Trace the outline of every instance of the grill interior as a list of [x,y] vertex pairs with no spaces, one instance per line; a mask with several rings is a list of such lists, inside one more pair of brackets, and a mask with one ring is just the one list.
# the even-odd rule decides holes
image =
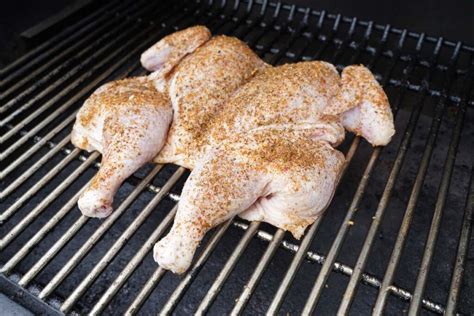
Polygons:
[[[164,313],[256,314],[269,313],[367,314],[434,313],[474,313],[474,254],[471,236],[474,189],[472,182],[474,151],[473,47],[374,23],[289,5],[264,1],[214,1],[204,3],[189,1],[116,1],[105,3],[1,71],[0,140],[2,151],[1,194],[1,288],[31,301],[31,306],[50,313]],[[117,78],[145,74],[139,63],[139,53],[165,35],[194,24],[205,24],[216,34],[229,34],[243,39],[267,62],[274,64],[316,59],[329,61],[341,69],[347,64],[362,63],[371,68],[386,90],[396,116],[397,134],[386,148],[375,148],[351,134],[340,147],[349,162],[331,205],[322,218],[313,225],[299,241],[267,224],[249,223],[237,218],[213,230],[201,244],[190,271],[181,277],[167,272],[155,265],[150,252],[154,243],[167,231],[173,218],[182,186],[189,172],[181,167],[148,165],[127,180],[116,197],[114,214],[105,220],[89,219],[82,216],[76,206],[78,195],[96,171],[100,161],[98,153],[89,154],[73,147],[69,135],[76,112],[86,97],[100,84]]]

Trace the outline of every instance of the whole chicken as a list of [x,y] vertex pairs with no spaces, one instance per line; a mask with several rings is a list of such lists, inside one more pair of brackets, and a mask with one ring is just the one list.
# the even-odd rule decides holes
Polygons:
[[[154,258],[163,267],[177,273],[186,271],[200,242],[207,231],[237,214],[247,220],[264,221],[291,232],[296,238],[300,238],[307,226],[313,223],[327,207],[333,195],[345,161],[343,154],[335,149],[343,140],[346,129],[363,137],[375,146],[386,145],[395,133],[392,113],[386,95],[369,70],[362,66],[348,66],[339,74],[333,65],[321,61],[303,62],[272,67],[263,62],[243,43],[237,39],[224,36],[211,37],[207,28],[196,26],[167,36],[145,52],[141,59],[143,67],[153,72],[147,77],[137,78],[106,85],[95,92],[79,112],[73,134],[73,142],[79,147],[89,150],[99,150],[104,154],[102,166],[92,183],[78,201],[83,214],[100,217],[110,213],[112,197],[124,178],[151,159],[159,163],[174,163],[193,170],[183,189],[175,221],[168,235],[155,245]],[[114,96],[119,91],[128,91],[131,82],[142,84],[142,91],[151,97],[144,102],[135,102],[137,96],[129,96],[126,102]],[[147,108],[154,108],[156,113],[139,122],[128,113],[142,112]],[[131,134],[128,129],[141,130],[142,134],[124,137],[128,146],[119,145],[119,137]],[[88,117],[93,117],[94,124],[88,123]]]
[[365,138],[375,146],[388,144],[394,132],[393,119],[387,97],[371,73],[363,66],[352,66],[345,68],[340,77],[334,66],[325,62],[313,61],[266,68],[261,70],[228,99],[220,111],[214,115],[196,143],[202,147],[195,154],[199,157],[190,176],[183,189],[174,224],[169,234],[154,246],[154,259],[163,267],[177,273],[185,272],[191,263],[193,255],[205,233],[212,228],[237,214],[248,220],[264,221],[291,232],[298,240],[307,226],[313,223],[327,207],[333,195],[345,161],[343,154],[334,149],[344,138],[344,127]]

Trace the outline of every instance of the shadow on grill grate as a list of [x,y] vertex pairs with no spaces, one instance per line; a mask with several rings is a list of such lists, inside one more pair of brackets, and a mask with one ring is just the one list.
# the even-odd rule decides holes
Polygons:
[[[472,248],[469,254],[474,194],[472,182],[474,125],[472,86],[474,68],[472,47],[338,15],[264,1],[208,3],[180,2],[115,1],[104,6],[69,27],[0,72],[2,91],[0,113],[2,170],[0,259],[3,265],[0,285],[10,293],[25,290],[43,311],[54,312],[43,301],[61,312],[94,313],[183,313],[198,312],[243,314],[317,312],[321,314],[356,313],[398,314],[402,312],[467,313],[474,313],[474,279],[472,273],[463,274],[464,270],[473,271]],[[182,277],[167,273],[153,262],[150,251],[155,241],[166,232],[175,212],[179,194],[188,172],[175,166],[146,166],[125,183],[116,197],[116,211],[106,220],[86,219],[76,208],[77,196],[98,168],[98,153],[88,154],[72,147],[69,135],[76,112],[85,98],[101,83],[126,76],[145,74],[138,62],[140,52],[165,35],[193,24],[205,24],[216,34],[229,34],[243,39],[267,62],[274,64],[316,59],[326,60],[341,68],[347,64],[364,63],[375,73],[387,92],[396,115],[397,135],[387,148],[373,148],[357,137],[349,136],[340,148],[346,153],[349,164],[331,205],[323,217],[310,228],[300,242],[267,224],[249,223],[236,219],[216,228],[201,245],[192,269]]]

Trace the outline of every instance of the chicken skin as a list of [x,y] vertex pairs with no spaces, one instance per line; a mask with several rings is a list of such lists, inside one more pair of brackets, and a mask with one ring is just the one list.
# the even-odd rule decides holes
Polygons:
[[319,138],[328,142],[334,147],[344,140],[345,128],[363,137],[375,146],[386,145],[395,132],[392,113],[386,96],[382,89],[368,69],[362,66],[350,66],[345,68],[340,76],[333,65],[322,61],[311,61],[266,68],[260,71],[245,85],[240,88],[225,105],[225,109],[219,112],[213,120],[206,134],[208,144],[217,144],[231,135],[259,128],[269,128],[284,129],[289,127],[298,128],[313,129]]
[[170,74],[166,85],[173,109],[173,119],[165,145],[154,161],[158,163],[174,163],[192,169],[197,159],[201,139],[206,137],[207,125],[213,121],[214,116],[222,110],[226,100],[258,70],[267,66],[247,45],[235,38],[224,36],[216,36],[182,60]]

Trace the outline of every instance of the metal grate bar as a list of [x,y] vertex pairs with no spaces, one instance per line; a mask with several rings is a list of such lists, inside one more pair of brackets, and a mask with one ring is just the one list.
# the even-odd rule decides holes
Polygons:
[[149,296],[161,279],[165,272],[165,270],[159,267],[155,270],[137,296],[125,313],[126,316],[137,315],[138,311],[145,301]]
[[[66,166],[72,161],[79,155],[80,151],[79,149],[74,149],[71,153],[64,158],[55,168],[50,170],[43,178],[34,185],[24,194],[9,207],[5,212],[1,214],[0,222],[4,222],[10,217],[28,200],[32,197],[46,184],[52,179]],[[0,249],[3,249],[5,238],[0,243]]]
[[[66,119],[52,130],[48,134],[21,156],[6,168],[6,170],[2,172],[1,176],[2,178],[9,173],[25,160],[38,150],[50,139],[60,131],[68,124],[74,120],[76,112],[74,112]],[[89,84],[87,88],[81,91],[86,91],[94,86],[127,61],[127,60],[134,52],[138,52],[140,48],[138,48],[123,58],[111,68],[102,75],[100,79],[96,79],[93,83]],[[51,116],[58,116],[61,112],[59,109],[41,123],[24,135],[20,140],[27,137],[28,136],[32,137],[36,132],[38,130],[48,123],[55,118]],[[75,103],[80,98],[76,96],[68,101],[62,108],[66,108]],[[35,169],[41,165],[39,162],[30,168],[25,174],[30,176]],[[135,64],[131,67],[129,67],[123,76],[124,77],[139,66]],[[6,190],[13,190],[19,183],[15,182],[10,185]],[[2,155],[6,154],[6,156],[16,148],[15,146],[14,149],[10,148],[11,149]],[[23,179],[22,182],[26,179],[23,174],[18,180]],[[66,136],[66,140],[70,136]],[[2,191],[2,197],[4,194]]]
[[[71,123],[74,119],[76,113],[73,113],[60,124],[57,126],[44,137],[43,137],[25,152],[22,154],[5,168],[0,175],[0,179],[4,178],[40,149],[53,137]],[[42,165],[46,162],[45,156],[42,158],[19,178],[8,186],[7,188],[0,193],[0,198],[6,196],[19,186],[22,183]],[[53,150],[46,155],[52,157],[56,152],[60,150],[68,144],[70,140],[70,135],[68,135],[64,138],[58,144],[58,148]]]
[[[387,297],[389,287],[392,282],[394,274],[396,270],[410,225],[411,221],[428,167],[429,162],[441,122],[441,117],[444,109],[445,101],[443,97],[439,102],[430,129],[429,138],[426,143],[423,155],[409,200],[407,207],[395,245],[380,289],[376,304],[374,308],[374,313],[381,314]],[[454,74],[451,70],[447,80],[446,78],[445,90],[449,90],[453,81]],[[449,69],[453,69],[458,57],[459,50],[456,50],[451,57],[450,62],[454,66]],[[441,38],[435,48],[439,51],[443,40]]]
[[[343,314],[347,313],[352,301],[355,290],[358,285],[369,253],[384,211],[387,205],[393,188],[395,184],[405,156],[409,144],[418,120],[426,94],[424,94],[418,104],[412,112],[403,137],[400,148],[394,163],[378,207],[376,211],[359,259],[355,267],[344,297],[341,303],[338,313]],[[408,84],[409,76],[412,72],[416,64],[425,37],[421,36],[418,41],[416,48],[416,52],[415,56],[409,64],[404,70],[405,76],[403,80],[406,86]],[[432,71],[435,67],[438,54],[434,54],[431,63],[432,66],[424,77],[427,82],[432,75]],[[399,96],[396,107],[399,107],[406,93],[405,88]],[[402,35],[398,48],[402,49],[404,37]]]
[[[63,70],[71,67],[70,66],[77,64],[82,58],[95,49],[103,45],[103,42],[110,38],[112,34],[117,33],[124,25],[119,23],[122,17],[118,12],[124,8],[129,8],[123,12],[127,15],[127,11],[132,11],[136,8],[129,7],[126,3],[123,3],[112,12],[104,14],[102,18],[98,19],[93,31],[85,34],[81,34],[82,38],[76,39],[78,41],[72,43],[65,49],[45,63],[36,68],[31,72],[6,90],[2,95],[2,99],[7,99],[27,83],[38,78],[43,74],[47,72],[41,79],[32,84],[27,88],[22,90],[20,94],[0,108],[0,114],[16,105],[24,98],[43,85],[47,84],[50,79],[53,78]],[[60,65],[55,65],[64,60]],[[87,42],[91,42],[89,46]],[[109,29],[114,26],[112,30]],[[70,55],[75,52],[73,56]]]
[[[372,171],[374,164],[373,164],[380,154],[381,148],[376,148],[373,152],[356,193],[356,198],[351,205],[349,210],[345,218],[332,247],[318,276],[317,281],[310,296],[309,301],[312,303],[307,307],[313,310],[322,291],[330,272],[341,247],[345,236],[349,229],[351,221],[357,209],[360,200],[366,189],[367,181]],[[409,76],[414,67],[415,59],[404,69],[405,78],[404,81],[408,81]],[[397,54],[403,47],[406,33],[402,33],[398,46],[398,50],[394,53]],[[389,76],[395,65],[395,63],[398,58],[394,58],[394,62],[389,67],[383,85],[387,82]],[[404,94],[405,89],[400,96],[399,100],[395,105],[393,110],[395,117],[401,102],[401,99]],[[420,51],[423,40],[421,36],[417,46],[417,51]],[[342,308],[348,308],[347,303],[350,301],[344,301],[340,306],[340,313]],[[416,124],[416,120],[411,120],[408,128],[414,128]],[[421,110],[421,106],[418,106],[415,110],[418,114]],[[407,142],[410,140],[406,139],[401,142]],[[435,65],[434,61],[431,65]],[[354,280],[354,275],[352,277]]]
[[260,222],[252,222],[249,226],[245,233],[237,245],[216,279],[209,290],[196,311],[196,315],[204,315],[212,303],[222,287],[225,281],[232,271],[235,265],[256,233],[259,227]]
[[61,238],[54,243],[49,249],[25,274],[20,280],[19,283],[22,287],[26,287],[32,280],[54,257],[67,243],[79,230],[88,220],[88,217],[80,216],[73,224],[61,237]]
[[[345,218],[344,218],[337,235],[332,245],[319,274],[302,313],[311,313],[315,306],[323,290],[336,259],[350,226],[351,221],[356,212],[364,193],[376,162],[380,154],[380,148],[374,149],[358,186],[355,194]],[[381,51],[386,44],[388,33],[391,26],[387,26],[381,39],[380,45],[367,68],[371,69],[380,55]],[[387,74],[383,79],[382,86],[385,86],[398,59],[394,59],[392,63],[388,68]],[[372,29],[372,25],[369,24],[365,35],[363,44],[360,44],[361,46],[368,42]],[[393,108],[395,117],[398,109],[398,105]],[[405,38],[403,36],[400,41],[402,47]],[[354,58],[352,62],[353,64],[356,59]]]
[[[130,58],[138,53],[152,41],[152,40],[163,34],[160,32],[159,34],[155,34],[151,40],[143,41],[139,44],[125,56],[115,63],[92,82],[90,83],[84,88],[51,114],[45,119],[24,135],[8,148],[2,155],[3,158],[7,157],[36,133],[45,126],[88,93],[101,82],[126,63]],[[41,107],[26,118],[7,133],[4,136],[0,137],[0,142],[2,142],[13,135],[30,122],[37,116],[51,106],[62,97],[58,94]],[[132,44],[139,40],[142,36],[147,35],[150,30],[151,26],[148,26],[145,32],[142,32],[139,36],[128,42],[125,46],[121,46],[121,49],[117,50],[100,63],[92,68],[99,69],[127,48]],[[75,85],[83,84],[86,79],[94,72],[90,71],[74,82]],[[64,90],[61,94],[65,94]]]
[[[448,151],[437,199],[431,225],[425,247],[424,253],[411,303],[409,310],[409,315],[417,315],[420,311],[423,292],[424,292],[437,238],[443,210],[445,205],[447,194],[449,190],[450,183],[460,138],[461,130],[462,132],[466,104],[463,102],[457,113],[456,124]],[[466,94],[469,95],[472,87],[472,80],[474,69],[474,63],[466,81]],[[444,97],[438,106],[444,109],[445,105]],[[460,51],[461,44],[460,41],[455,49],[455,53]]]
[[[97,24],[95,23],[102,15],[107,13],[109,9],[116,5],[118,1],[113,1],[96,10],[85,18],[80,20],[49,39],[2,69],[0,69],[1,86],[6,86],[9,81],[13,81],[14,78],[19,76],[28,70],[33,66],[45,58],[51,56],[56,51],[69,43],[77,37],[72,34],[82,34],[84,29],[86,32],[91,26],[93,27]],[[7,76],[10,76],[6,79],[3,79]]]
[[[89,167],[98,156],[98,153],[95,152],[84,162],[59,185],[44,199],[19,223],[6,234],[0,241],[0,249],[3,249],[15,238],[51,203]],[[19,209],[16,203],[2,215],[2,219],[7,219],[14,212]],[[79,152],[79,149],[75,149],[70,156],[65,159],[68,164]],[[30,189],[39,190],[37,186]],[[38,183],[43,185],[44,183],[39,182]],[[24,199],[20,202],[23,203]]]
[[[94,268],[83,280],[65,301],[61,307],[61,311],[68,312],[72,307],[72,306],[77,300],[87,289],[98,276],[108,265],[115,256],[125,244],[128,239],[131,238],[144,221],[150,214],[154,207],[145,207],[143,211],[136,218],[111,247]],[[162,194],[157,194],[156,197],[160,197],[156,199],[158,204],[161,200],[184,174],[185,170],[184,168],[179,168],[168,180],[161,190]],[[153,173],[157,173],[162,167],[162,165],[158,165]]]
[[246,285],[245,285],[241,294],[237,300],[235,305],[230,315],[237,315],[241,314],[247,303],[254,291],[262,277],[262,276],[271,260],[274,254],[280,245],[285,235],[285,231],[278,229],[276,233],[272,236],[270,242],[260,260],[254,272],[249,280]]
[[[43,289],[39,294],[39,298],[44,299],[51,294],[51,293],[69,274],[92,248],[100,238],[112,225],[125,211],[130,204],[138,197],[148,183],[152,180],[159,170],[160,166],[150,172],[120,205],[99,227],[81,247],[74,255],[51,280]],[[82,215],[81,217],[86,217]]]
[[[53,157],[64,147],[69,143],[70,139],[70,135],[68,135],[54,147],[45,155],[20,176],[3,190],[0,193],[0,201],[7,196],[17,188],[33,174],[38,170],[48,161]],[[18,165],[10,164],[7,168],[6,172],[3,172],[1,178],[2,178]],[[35,146],[39,144],[39,142],[34,145]],[[40,147],[41,145],[37,146]]]
[[[119,274],[108,289],[101,297],[91,310],[91,314],[99,314],[106,306],[124,284],[126,281],[135,270],[157,241],[172,222],[177,210],[177,204],[176,204],[144,244],[126,266]],[[149,293],[154,287],[147,289],[145,286],[135,301],[141,297],[148,297]],[[161,278],[156,271],[149,280],[152,281]],[[136,304],[134,309],[134,304],[132,304],[129,310],[134,310],[139,308]],[[159,273],[163,274],[165,270],[161,269]],[[155,207],[154,205],[150,207]],[[155,195],[154,199],[156,199]]]
[[[408,32],[407,35],[412,38],[414,38],[418,40],[421,35],[420,33],[412,32]],[[474,52],[474,47],[467,44],[463,44],[462,49],[470,52]],[[400,35],[404,30],[402,29],[392,28],[390,32],[396,35]],[[436,43],[440,38],[427,36],[426,40],[432,43]],[[458,42],[446,41],[443,44],[449,47],[455,47]],[[372,21],[366,21],[360,20],[356,23],[361,26],[367,26]],[[352,17],[342,16],[342,21],[351,23],[353,19]],[[374,28],[381,30],[385,29],[386,25],[374,24]],[[318,16],[322,13],[316,10],[312,10],[311,13],[313,15]],[[283,4],[282,8],[287,10],[292,6],[288,4]],[[328,18],[334,19],[338,16],[335,14],[328,14]],[[279,4],[271,1],[269,4],[270,7],[274,7]],[[298,12],[304,12],[305,8],[298,8]]]
[[454,315],[457,307],[464,270],[464,267],[467,256],[470,237],[471,239],[474,204],[474,168],[471,172],[470,186],[469,194],[466,200],[465,212],[463,219],[457,254],[456,256],[455,265],[450,288],[450,293],[447,301],[446,312],[447,315]]
[[81,188],[44,226],[32,237],[28,241],[21,249],[17,251],[15,255],[8,261],[4,265],[1,269],[0,272],[7,274],[9,274],[14,267],[32,250],[34,246],[40,242],[47,234],[49,232],[54,228],[57,223],[74,208],[80,195],[84,190],[89,183],[89,182]]
[[[412,295],[408,290],[392,285],[390,291],[397,297],[406,301],[411,299]],[[353,268],[344,264],[337,262],[336,261],[333,267],[333,271],[337,272],[350,277],[353,273]],[[309,250],[304,255],[307,260],[322,265],[325,261],[325,256]],[[444,309],[441,305],[427,299],[423,299],[423,306],[428,310],[441,314]],[[363,273],[361,279],[362,277],[363,282],[375,288],[379,288],[382,282],[370,274]],[[262,240],[270,243],[280,231],[279,229],[274,235],[262,230],[258,230],[256,236]],[[293,253],[297,253],[301,245],[297,245],[287,241],[283,240],[280,245],[284,249]],[[238,221],[234,221],[233,225],[241,229],[245,230],[248,228],[248,224]],[[282,234],[286,232],[282,231]]]
[[[9,260],[2,268],[2,272],[9,273],[12,268],[21,260],[22,260],[30,249],[35,245],[40,242],[53,227],[74,207],[78,200],[79,196],[86,187],[86,185],[74,195],[74,197],[69,200],[62,209],[55,214],[51,220],[47,223],[18,251],[16,255]],[[155,174],[161,169],[161,166],[157,166]]]

